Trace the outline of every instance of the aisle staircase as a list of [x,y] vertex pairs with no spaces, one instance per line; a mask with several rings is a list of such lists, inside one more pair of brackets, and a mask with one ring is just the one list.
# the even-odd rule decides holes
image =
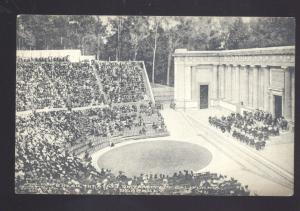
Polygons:
[[[45,76],[47,78],[51,85],[52,86],[55,88],[53,89],[59,98],[60,101],[64,103],[64,105],[63,109],[66,108],[66,103],[62,95],[57,89],[54,82],[53,83],[53,79],[50,77],[49,72],[50,71],[46,71],[46,70],[42,68],[42,66],[39,68],[43,69],[44,72],[46,73]],[[53,71],[53,70],[53,63],[51,67],[52,69],[51,71]]]
[[96,78],[99,90],[100,93],[104,93],[103,92],[102,89],[103,91],[103,87],[101,81],[101,80],[98,74],[95,66],[93,65],[91,65],[93,71],[92,72],[95,77]]

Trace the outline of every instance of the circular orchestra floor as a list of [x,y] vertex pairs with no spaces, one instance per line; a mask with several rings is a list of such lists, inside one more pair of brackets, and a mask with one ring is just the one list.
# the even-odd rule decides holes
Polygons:
[[163,174],[172,175],[176,172],[180,171],[189,170],[197,171],[207,166],[212,161],[212,153],[205,148],[195,144],[177,141],[159,140],[151,141],[130,144],[123,146],[113,148],[99,157],[97,164],[100,168],[111,169],[112,173],[117,174],[121,171],[127,176],[137,176],[142,173]]

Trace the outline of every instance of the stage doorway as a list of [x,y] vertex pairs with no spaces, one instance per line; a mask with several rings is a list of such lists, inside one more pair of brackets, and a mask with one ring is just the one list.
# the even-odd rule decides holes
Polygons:
[[276,95],[274,95],[274,111],[276,119],[277,117],[281,117],[282,115],[282,96]]
[[200,85],[200,109],[203,109],[208,108],[208,85]]

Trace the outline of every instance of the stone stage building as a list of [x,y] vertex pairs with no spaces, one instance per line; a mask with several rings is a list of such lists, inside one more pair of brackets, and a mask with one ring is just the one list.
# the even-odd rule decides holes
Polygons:
[[177,109],[204,109],[213,106],[221,106],[236,112],[240,112],[247,110],[259,109],[271,112],[274,116],[283,116],[288,120],[294,122],[295,76],[295,46],[285,46],[281,47],[275,47],[233,50],[205,51],[188,51],[185,49],[176,49],[174,55],[175,80],[174,81],[174,97]]

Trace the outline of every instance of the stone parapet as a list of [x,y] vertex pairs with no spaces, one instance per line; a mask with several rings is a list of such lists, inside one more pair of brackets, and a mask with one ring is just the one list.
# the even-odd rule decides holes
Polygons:
[[295,60],[295,46],[284,46],[280,47],[256,48],[250,49],[228,50],[206,51],[188,51],[185,49],[177,49],[173,55],[175,58],[175,62],[194,63],[221,65],[221,64],[230,65],[256,65],[263,66],[261,65],[278,66],[294,66]]

